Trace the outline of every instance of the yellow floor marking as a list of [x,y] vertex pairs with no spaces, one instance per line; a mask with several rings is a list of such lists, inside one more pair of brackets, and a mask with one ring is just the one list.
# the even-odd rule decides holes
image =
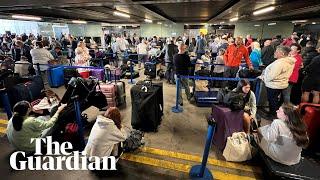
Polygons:
[[8,120],[4,120],[0,119],[0,124],[8,125],[6,124],[8,124]]
[[6,134],[6,128],[2,127],[0,127],[0,133],[5,134]]
[[[152,154],[164,156],[181,159],[191,161],[197,162],[201,162],[202,161],[202,157],[188,154],[171,151],[164,150],[153,148],[147,147],[143,147],[141,148],[140,148],[142,152],[144,152]],[[208,164],[216,166],[219,166],[229,168],[242,170],[252,172],[261,172],[260,168],[241,164],[239,163],[233,163],[220,160],[212,159],[213,158],[208,158]]]
[[[123,154],[121,157],[121,159],[125,160],[139,163],[153,166],[162,168],[169,169],[186,173],[189,173],[190,169],[191,169],[192,165],[188,164],[184,164],[171,162],[169,161],[152,158],[142,156],[131,154]],[[232,174],[225,173],[220,171],[211,171],[215,179],[232,180],[251,180],[256,178],[254,178],[245,176],[241,176]]]

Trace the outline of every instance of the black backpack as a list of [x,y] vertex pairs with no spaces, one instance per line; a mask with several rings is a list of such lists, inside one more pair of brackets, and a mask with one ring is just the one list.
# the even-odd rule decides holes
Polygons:
[[124,141],[123,145],[123,149],[125,152],[129,152],[133,151],[137,149],[141,146],[144,145],[144,142],[142,142],[142,137],[143,139],[144,133],[141,131],[137,130],[133,130],[130,132],[130,136]]
[[231,109],[231,111],[234,111],[243,110],[245,106],[244,98],[244,94],[242,93],[237,92],[228,90],[229,89],[220,89],[217,96],[217,99],[220,104],[222,104]]

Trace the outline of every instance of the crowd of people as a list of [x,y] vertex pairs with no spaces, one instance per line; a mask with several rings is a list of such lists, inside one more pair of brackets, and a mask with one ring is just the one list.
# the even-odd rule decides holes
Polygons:
[[[217,66],[213,68],[214,77],[225,77],[232,78],[236,77],[241,64],[245,63],[249,70],[259,69],[264,71],[260,77],[264,83],[267,91],[267,97],[269,104],[269,115],[275,119],[272,124],[259,129],[260,141],[260,146],[266,154],[276,161],[289,165],[296,164],[300,159],[301,148],[306,146],[308,139],[306,132],[306,128],[302,122],[300,116],[291,103],[297,104],[310,101],[319,105],[320,80],[319,76],[320,50],[316,45],[316,41],[309,35],[301,34],[300,39],[294,31],[291,36],[282,40],[280,36],[257,41],[248,34],[245,39],[241,37],[233,37],[229,34],[223,35],[207,35],[201,34],[195,38],[181,37],[160,38],[160,37],[145,38],[134,36],[130,38],[123,35],[105,35],[105,43],[108,52],[116,53],[118,65],[121,65],[125,53],[135,50],[138,55],[139,63],[138,67],[141,68],[141,62],[147,61],[152,57],[162,58],[166,68],[166,78],[168,83],[174,84],[177,76],[190,75],[190,69],[194,68],[194,61],[202,60],[205,62],[223,64],[225,66]],[[68,58],[74,58],[75,65],[84,66],[90,66],[89,61],[92,57],[90,50],[99,51],[95,42],[91,40],[89,44],[80,38],[76,38],[70,35],[64,35],[61,39],[49,38],[38,36],[22,34],[21,36],[5,34],[0,39],[2,55],[10,53],[16,63],[24,59],[30,63],[47,64],[51,61],[59,59],[62,55],[61,50],[68,50]],[[121,123],[119,109],[111,108],[103,115],[99,116],[90,135],[86,150],[89,155],[98,156],[111,155],[116,148],[118,143],[125,140],[128,135],[123,130]],[[42,130],[50,128],[65,105],[60,106],[56,114],[43,124],[36,118],[28,117],[32,106],[27,102],[20,102],[13,107],[14,114],[8,125],[8,139],[16,148],[28,151],[33,149],[33,145],[25,145],[25,139],[43,136]],[[250,134],[250,126],[256,118],[257,109],[256,100],[257,94],[252,93],[250,81],[242,80],[236,84],[224,81],[224,85],[236,92],[243,93],[245,105],[243,119],[245,132]],[[185,90],[188,101],[192,99],[194,93],[190,89],[190,81],[186,78],[180,78],[181,85]],[[107,132],[118,138],[112,140],[103,138]],[[182,89],[180,86],[178,102],[183,106]],[[299,89],[303,92],[300,98],[292,89]],[[45,73],[48,66],[40,66],[40,71]],[[280,136],[283,140],[281,147],[276,143]],[[312,100],[309,99],[312,93]]]

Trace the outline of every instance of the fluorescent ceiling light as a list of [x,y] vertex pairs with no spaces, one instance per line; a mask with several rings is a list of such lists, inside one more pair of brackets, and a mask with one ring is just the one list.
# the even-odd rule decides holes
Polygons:
[[123,17],[128,18],[130,18],[130,15],[120,12],[116,11],[114,11],[114,15]]
[[19,15],[12,15],[12,18],[20,19],[29,20],[41,20],[42,18],[41,17],[33,16]]
[[148,23],[152,23],[153,21],[148,19],[144,19],[144,21]]
[[235,18],[231,18],[230,21],[233,22],[238,20],[240,18],[236,17]]
[[312,22],[312,24],[316,24],[316,22]]
[[221,24],[226,23],[222,21],[222,22],[219,23]]
[[308,21],[306,20],[294,20],[296,21],[292,21],[292,23],[304,23]]
[[72,20],[72,23],[81,24],[86,24],[87,22],[86,21],[78,20]]
[[274,10],[275,8],[275,6],[269,6],[271,7],[262,8],[264,9],[257,10],[253,12],[253,15],[258,15],[266,13]]
[[123,26],[118,26],[119,29],[123,28],[121,27]]
[[184,24],[187,26],[189,26],[189,24]]
[[268,23],[268,26],[276,25],[276,23]]
[[161,25],[163,23],[161,22],[157,22],[157,24]]
[[258,27],[261,25],[257,24],[253,26]]
[[216,26],[218,24],[212,24]]

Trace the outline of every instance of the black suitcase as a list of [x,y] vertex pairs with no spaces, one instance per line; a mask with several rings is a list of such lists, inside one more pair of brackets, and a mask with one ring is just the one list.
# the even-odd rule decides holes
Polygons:
[[163,82],[156,82],[149,80],[141,80],[143,81],[139,81],[135,84],[138,85],[154,86],[159,87],[159,90],[157,92],[157,97],[159,100],[160,105],[162,114],[163,112],[164,107],[163,92]]
[[156,132],[157,128],[161,121],[161,118],[163,113],[163,109],[161,106],[161,102],[159,96],[161,89],[159,86],[150,86],[140,85],[136,85],[132,87],[130,92],[131,96],[132,104],[132,115],[131,124],[134,129],[138,129],[144,131],[152,131]]

